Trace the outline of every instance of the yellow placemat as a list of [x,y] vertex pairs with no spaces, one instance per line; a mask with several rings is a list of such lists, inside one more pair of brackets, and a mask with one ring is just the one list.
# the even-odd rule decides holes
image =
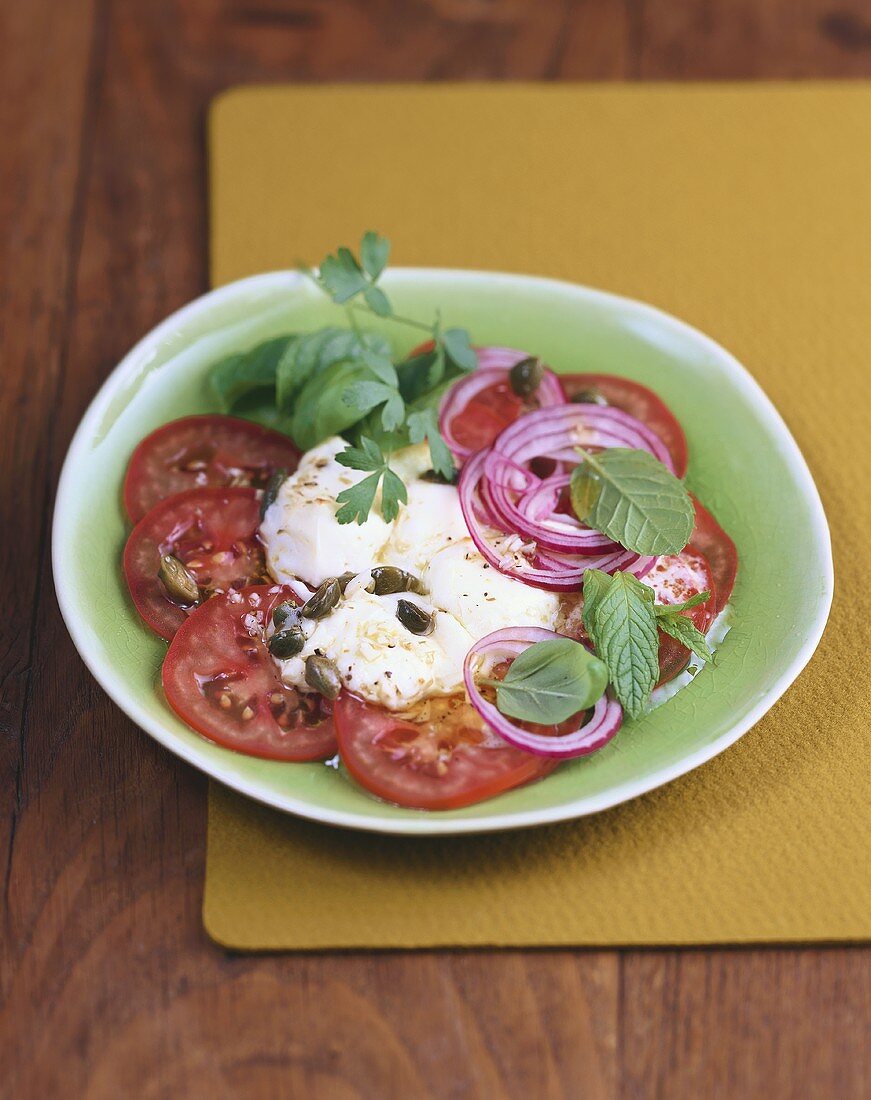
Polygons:
[[233,92],[219,99],[210,117],[212,273],[215,284],[320,255],[372,227],[393,238],[396,263],[504,269],[563,277],[647,299],[694,323],[732,349],[760,381],[789,422],[816,476],[833,530],[838,592],[829,627],[813,664],[763,721],[726,754],[665,788],[594,818],[524,833],[432,840],[354,834],[291,819],[212,785],[204,917],[209,933],[222,944],[251,949],[460,944],[618,944],[863,939],[871,930],[868,635],[871,320],[871,88],[814,86],[624,87],[261,88]]

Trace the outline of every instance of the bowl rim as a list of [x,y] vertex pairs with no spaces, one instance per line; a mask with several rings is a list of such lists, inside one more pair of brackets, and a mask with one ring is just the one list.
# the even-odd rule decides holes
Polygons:
[[525,274],[431,267],[395,267],[387,275],[393,285],[443,280],[531,285],[538,289],[571,293],[590,302],[627,309],[696,342],[726,367],[735,386],[753,402],[777,442],[795,483],[812,514],[811,538],[822,567],[821,586],[809,632],[794,658],[742,718],[717,738],[671,764],[643,777],[617,784],[605,791],[556,806],[509,812],[482,813],[480,817],[457,820],[422,810],[419,817],[398,818],[370,816],[324,807],[264,789],[257,781],[235,774],[228,749],[228,766],[207,756],[198,746],[183,743],[125,692],[125,682],[91,647],[87,632],[77,619],[71,564],[60,551],[74,514],[72,486],[80,454],[84,453],[105,413],[130,372],[173,331],[196,316],[244,293],[303,286],[305,278],[297,272],[280,270],[248,276],[208,291],[175,311],[137,341],[106,378],[83,414],[69,445],[58,482],[51,534],[51,557],[55,591],[65,625],[82,660],[102,688],[123,712],[169,751],[221,783],[266,805],[314,821],[362,831],[403,835],[454,835],[503,831],[570,820],[596,813],[637,797],[699,767],[735,743],[774,705],[810,661],[825,629],[833,597],[834,573],[830,532],[820,496],[805,459],[781,415],[748,370],[725,348],[690,324],[661,309],[640,300],[569,281]]

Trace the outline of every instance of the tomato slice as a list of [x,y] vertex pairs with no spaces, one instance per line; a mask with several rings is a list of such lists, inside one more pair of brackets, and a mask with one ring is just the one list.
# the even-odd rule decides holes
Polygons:
[[[676,604],[684,602],[696,593],[707,590],[712,592],[711,598],[704,603],[681,613],[689,618],[700,632],[705,633],[716,615],[716,594],[714,581],[706,556],[691,544],[679,554],[660,557],[644,581],[654,589],[656,602],[662,604]],[[659,635],[659,645],[660,685],[671,680],[685,668],[690,658],[690,650],[669,635],[660,630]]]
[[163,690],[171,707],[191,728],[218,744],[244,754],[278,761],[309,761],[327,758],[337,751],[330,703],[317,694],[303,694],[284,684],[265,644],[265,630],[274,607],[282,601],[297,602],[288,586],[259,585],[213,597],[194,611],[179,629],[168,650],[162,669]]
[[288,437],[246,420],[218,415],[189,416],[170,422],[153,432],[139,443],[130,460],[123,489],[125,507],[131,520],[136,523],[159,501],[179,492],[195,488],[241,486],[262,488],[278,468],[295,469],[299,458],[299,451]]
[[595,373],[561,374],[560,379],[569,398],[588,390],[597,392],[607,403],[628,413],[644,423],[662,439],[671,454],[677,477],[684,477],[688,463],[688,452],[686,438],[679,422],[658,395],[644,385],[619,376]]
[[548,774],[556,763],[512,747],[490,732],[463,694],[429,701],[401,716],[344,692],[335,703],[335,717],[340,755],[350,774],[366,789],[382,799],[407,807],[441,811],[469,805]]
[[257,491],[249,488],[223,489],[212,488],[191,490],[173,496],[155,505],[134,528],[125,547],[123,562],[126,579],[135,607],[149,627],[166,639],[171,639],[196,605],[180,605],[171,599],[158,575],[161,556],[169,554],[179,559],[194,576],[205,599],[229,589],[270,582],[263,549],[257,538],[259,507]]
[[734,587],[738,566],[738,556],[735,544],[712,515],[697,499],[692,497],[695,508],[695,524],[690,543],[704,554],[709,566],[713,580],[716,600],[716,612],[720,613],[729,600]]

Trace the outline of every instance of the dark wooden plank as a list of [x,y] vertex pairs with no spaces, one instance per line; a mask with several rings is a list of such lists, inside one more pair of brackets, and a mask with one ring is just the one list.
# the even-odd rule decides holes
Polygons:
[[[512,0],[431,0],[414,4],[360,0],[109,0],[94,22],[86,0],[59,5],[32,1],[8,7],[15,56],[0,70],[5,146],[0,148],[2,224],[16,230],[0,242],[1,408],[17,410],[18,430],[0,434],[3,518],[23,515],[22,536],[0,552],[15,586],[4,687],[3,790],[21,792],[2,822],[1,849],[10,855],[0,974],[0,1095],[432,1097],[755,1095],[863,1095],[869,953],[865,951],[551,952],[369,954],[233,958],[207,942],[199,922],[204,832],[204,782],[129,724],[95,686],[73,651],[53,603],[45,558],[46,508],[66,442],[94,389],[133,340],[173,308],[206,288],[202,113],[214,92],[240,81],[345,79],[682,77],[869,72],[863,9],[767,1],[759,4]],[[30,660],[30,628],[35,621],[37,645]]]

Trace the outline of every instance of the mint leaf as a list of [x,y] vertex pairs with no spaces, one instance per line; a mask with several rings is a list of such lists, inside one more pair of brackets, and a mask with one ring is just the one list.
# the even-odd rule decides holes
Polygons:
[[471,344],[469,334],[465,329],[457,328],[452,328],[445,331],[442,338],[443,345],[448,356],[453,363],[463,371],[468,372],[477,368],[478,363],[477,354]]
[[642,712],[659,677],[657,623],[653,607],[654,592],[630,574],[618,571],[611,578],[607,589],[596,595],[588,629],[597,653],[607,666],[611,682],[617,696],[630,718],[638,717]]
[[383,519],[388,523],[393,521],[397,516],[400,502],[407,503],[407,491],[404,483],[393,470],[385,466],[383,475],[381,511]]
[[708,601],[711,597],[711,592],[706,590],[705,591],[696,593],[688,599],[682,603],[676,604],[659,604],[655,605],[655,612],[658,617],[669,617],[677,615],[686,610],[688,610]]
[[337,502],[342,505],[336,514],[336,519],[339,524],[346,524],[355,521],[359,526],[366,522],[375,498],[381,477],[380,470],[350,487],[341,491],[336,498]]
[[368,231],[362,236],[360,253],[363,267],[373,283],[380,275],[386,266],[388,261],[390,250],[390,241],[373,231]]
[[496,686],[497,706],[502,713],[520,720],[549,725],[555,725],[594,705],[604,692],[608,682],[608,670],[605,664],[578,642],[567,637],[535,643],[522,652],[512,663],[501,681],[481,681]]
[[683,483],[647,451],[624,448],[610,448],[594,456],[579,448],[583,460],[573,471],[570,489],[572,505],[579,519],[630,550],[640,554],[654,555],[679,553],[688,542],[694,524],[694,508]]
[[387,296],[381,288],[373,286],[368,286],[363,293],[363,297],[366,303],[375,314],[381,317],[387,317],[391,315],[392,309],[390,302]]
[[593,638],[593,617],[601,600],[610,587],[611,577],[603,571],[589,567],[583,574],[583,623],[588,635]]
[[674,638],[699,657],[706,661],[713,661],[713,655],[703,634],[696,628],[691,619],[679,614],[672,616],[657,616],[657,624],[659,629]]

